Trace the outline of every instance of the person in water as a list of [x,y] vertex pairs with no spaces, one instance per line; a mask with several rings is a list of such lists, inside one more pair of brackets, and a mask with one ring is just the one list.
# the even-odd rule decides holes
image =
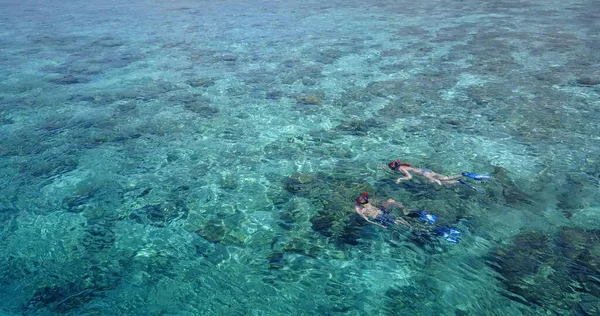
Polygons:
[[[394,216],[390,215],[388,209],[394,204],[406,213],[404,206],[392,199],[387,199],[384,203],[379,203],[379,201],[374,200],[370,203],[368,195],[366,192],[364,194],[356,199],[355,211],[368,222],[379,226],[386,229],[389,225],[401,223],[409,227],[410,227],[410,224],[400,217],[396,218]],[[377,208],[373,203],[380,204]]]
[[393,170],[397,171],[405,175],[405,176],[397,179],[396,182],[398,184],[403,181],[407,180],[411,180],[413,177],[413,173],[421,175],[426,178],[430,183],[436,183],[440,185],[452,184],[461,183],[457,179],[464,175],[459,175],[445,176],[432,171],[432,170],[424,168],[420,168],[414,167],[409,164],[405,163],[401,163],[400,159],[397,161],[391,161],[388,163],[388,167]]

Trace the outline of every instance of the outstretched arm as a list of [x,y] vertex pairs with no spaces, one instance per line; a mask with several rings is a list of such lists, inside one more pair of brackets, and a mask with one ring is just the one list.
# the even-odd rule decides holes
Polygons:
[[384,208],[389,208],[389,206],[394,205],[398,206],[400,209],[404,209],[406,207],[400,203],[390,198],[391,199],[387,199],[383,204]]
[[394,221],[397,223],[399,222],[409,227],[411,227],[411,225],[406,221],[400,217],[399,217]]
[[364,219],[368,222],[379,226],[384,228],[384,229],[388,228],[383,225],[372,221],[365,215],[362,213],[361,209],[355,206],[355,209],[358,214]]
[[412,174],[409,172],[403,169],[398,170],[403,173],[405,176],[406,177],[398,178],[396,181],[397,184],[405,180],[411,180],[412,178]]
[[369,219],[364,215],[361,214],[362,217],[368,222],[376,225],[381,227],[385,229],[387,229],[387,227],[381,224],[374,222]]

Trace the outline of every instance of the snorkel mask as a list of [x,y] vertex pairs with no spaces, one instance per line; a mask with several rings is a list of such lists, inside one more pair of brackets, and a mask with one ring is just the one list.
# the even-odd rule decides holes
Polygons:
[[[356,199],[357,204],[360,204],[364,206],[368,204],[369,202],[368,193],[364,191],[363,196],[360,196],[357,198]],[[363,202],[364,200],[364,204]]]

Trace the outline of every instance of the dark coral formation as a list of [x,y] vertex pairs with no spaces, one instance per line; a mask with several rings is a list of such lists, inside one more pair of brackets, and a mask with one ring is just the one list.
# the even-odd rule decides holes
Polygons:
[[[385,294],[387,298],[392,302],[383,309],[387,315],[422,314],[420,313],[433,315],[446,313],[449,311],[442,311],[434,304],[431,302],[435,302],[439,293],[435,284],[431,284],[432,280],[425,278],[420,278],[416,283],[421,286],[394,287],[387,290]],[[421,313],[415,312],[420,311]]]
[[94,289],[82,289],[77,283],[67,282],[64,284],[53,284],[39,287],[36,291],[31,299],[25,307],[23,311],[24,315],[42,313],[40,314],[45,314],[51,311],[57,313],[66,313],[73,309],[79,308],[94,297]]
[[296,97],[296,101],[298,104],[311,105],[317,105],[321,103],[321,98],[315,95],[302,95]]
[[211,242],[216,243],[222,242],[225,238],[227,233],[226,227],[225,227],[223,222],[219,219],[212,219],[203,226],[196,231],[197,234],[206,240]]
[[562,227],[554,241],[545,234],[531,232],[523,233],[517,236],[509,246],[496,249],[490,257],[490,264],[501,276],[500,280],[507,290],[506,296],[516,301],[529,305],[536,305],[549,309],[569,311],[575,311],[579,314],[586,315],[597,315],[600,311],[600,255],[600,247],[597,242],[600,237],[600,231],[596,230],[587,231],[580,228]]
[[[307,198],[319,209],[318,213],[310,219],[313,230],[324,236],[333,238],[337,244],[356,244],[359,237],[359,230],[363,223],[356,218],[353,208],[353,202],[351,198],[358,192],[362,192],[367,191],[372,192],[376,191],[368,184],[356,182],[348,176],[334,176],[322,173],[311,174],[301,173],[295,173],[284,180],[284,186],[287,191],[295,195]],[[289,210],[287,214],[291,214]]]
[[176,200],[174,201],[170,201],[159,204],[150,204],[137,209],[130,214],[129,218],[134,221],[141,224],[147,224],[159,227],[163,227],[175,220],[188,218],[189,210],[183,200]]
[[116,235],[114,231],[114,225],[111,221],[101,220],[89,220],[85,230],[85,232],[81,239],[81,244],[91,253],[97,253],[102,250],[113,246],[116,238]]

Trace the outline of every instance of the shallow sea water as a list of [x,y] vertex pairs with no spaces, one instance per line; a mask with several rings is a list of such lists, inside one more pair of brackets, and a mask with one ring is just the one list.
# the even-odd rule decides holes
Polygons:
[[[54,1],[50,2],[1,0],[0,23],[0,262],[0,314],[11,315],[600,315],[600,153],[600,8],[595,1],[298,1]],[[412,210],[423,210],[439,216],[435,226],[454,227],[462,233],[458,245],[431,234],[434,226],[410,217],[411,229],[396,226],[386,230],[366,223],[353,212],[354,198],[366,190],[373,199],[395,198]],[[398,159],[448,175],[467,171],[492,175],[490,182],[464,181],[486,192],[481,194],[463,185],[434,186],[420,177],[398,185],[394,175],[380,165]]]

